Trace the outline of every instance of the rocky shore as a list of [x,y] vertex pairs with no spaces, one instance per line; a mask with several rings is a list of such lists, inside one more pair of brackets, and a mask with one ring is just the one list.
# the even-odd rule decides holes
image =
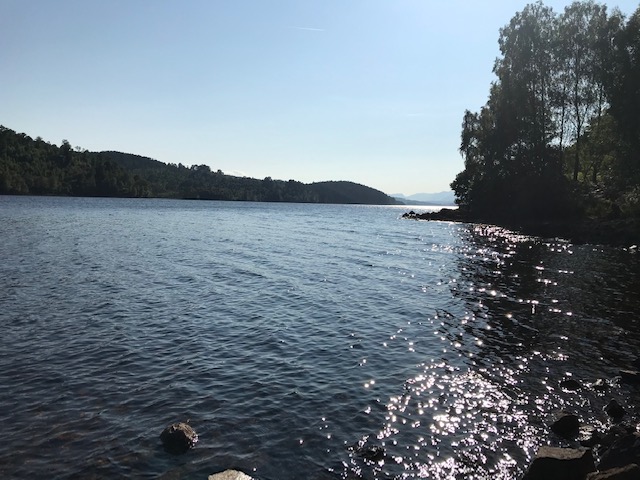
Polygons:
[[627,247],[640,244],[640,219],[634,218],[587,218],[578,220],[558,221],[504,220],[499,220],[473,215],[463,209],[451,209],[445,208],[436,212],[418,213],[411,211],[403,214],[403,218],[418,220],[463,222],[464,223],[493,224],[529,235],[551,238],[562,238],[577,244],[598,244]]
[[[603,409],[609,419],[609,427],[602,431],[591,425],[583,424],[580,418],[570,411],[561,411],[548,420],[550,438],[541,440],[542,444],[521,480],[640,480],[640,427],[625,408],[612,398]],[[404,214],[403,218],[418,220],[455,222],[497,225],[528,235],[550,238],[562,238],[577,244],[596,244],[626,247],[631,252],[637,251],[640,240],[640,221],[634,218],[585,219],[565,222],[501,221],[473,216],[463,209],[445,209],[436,212],[418,213],[411,211]],[[611,385],[619,385],[632,394],[626,402],[630,406],[640,391],[640,357],[627,368],[620,370],[614,380],[599,380],[589,385],[573,380],[564,381],[560,388],[577,392],[585,388],[597,391],[599,395],[608,396]]]
[[[640,425],[638,421],[639,410],[635,403],[640,393],[640,356],[625,368],[619,370],[614,378],[597,380],[589,383],[571,377],[558,382],[558,388],[575,394],[575,409],[584,411],[584,404],[593,405],[585,394],[589,392],[602,400],[597,402],[608,419],[606,427],[586,424],[572,409],[571,404],[567,404],[564,410],[556,412],[547,419],[548,434],[538,439],[540,446],[530,464],[520,466],[526,472],[515,480],[640,480]],[[184,454],[196,446],[198,439],[196,431],[187,423],[179,422],[167,426],[160,435],[160,439],[167,453],[177,455]],[[359,445],[350,449],[354,454],[373,462],[381,461],[387,456],[384,447]],[[208,480],[256,480],[244,472],[236,470],[226,470],[208,476]],[[599,410],[585,413],[590,418],[601,416]],[[620,398],[622,404],[614,397]]]
[[[611,398],[603,409],[609,419],[608,427],[599,429],[592,425],[584,424],[576,414],[571,412],[571,405],[548,419],[549,437],[540,439],[541,445],[523,475],[513,480],[640,480],[640,427],[637,423],[637,409],[632,405],[640,390],[640,357],[624,369],[620,370],[615,378],[587,383],[572,378],[561,381],[558,386],[564,390],[576,393],[576,404],[583,404],[580,393],[589,390],[597,393],[602,398]],[[165,428],[160,437],[166,451],[173,454],[183,454],[196,445],[198,438],[195,430],[185,423],[176,423]],[[254,480],[254,478],[239,470],[226,470],[209,476],[207,480]],[[353,453],[371,461],[378,461],[385,458],[384,447],[355,448]],[[625,407],[613,398],[614,393],[619,394],[621,389],[626,391]],[[563,445],[553,447],[547,444]]]
[[[563,447],[541,446],[521,480],[640,480],[640,429],[632,415],[616,399],[611,399],[603,409],[609,419],[609,427],[603,432],[590,425],[583,425],[579,417],[569,411],[558,412],[554,418],[550,420],[550,434],[569,446]],[[588,385],[583,385],[575,379],[567,380],[561,383],[561,388],[577,392],[583,388],[594,390],[604,397],[608,396],[613,385],[619,386],[632,395],[627,395],[627,402],[630,406],[640,390],[640,357],[630,364],[629,368],[619,370],[618,376],[611,380],[600,379]]]

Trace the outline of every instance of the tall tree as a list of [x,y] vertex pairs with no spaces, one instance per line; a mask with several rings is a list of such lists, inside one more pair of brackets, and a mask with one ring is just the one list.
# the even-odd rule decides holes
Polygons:
[[640,6],[623,26],[614,32],[610,56],[609,73],[606,83],[606,90],[610,104],[610,112],[616,121],[619,133],[626,147],[626,152],[622,152],[619,158],[619,176],[625,179],[627,184],[633,184],[637,185],[640,181],[640,15]]
[[[502,55],[495,63],[494,69],[497,79],[492,85],[488,102],[477,115],[467,111],[464,118],[460,151],[465,158],[465,170],[457,177],[452,186],[460,201],[472,206],[474,210],[487,213],[493,210],[511,210],[510,215],[524,214],[539,215],[538,209],[548,209],[549,205],[532,201],[545,181],[551,187],[562,188],[562,174],[556,148],[552,143],[556,130],[553,112],[554,46],[557,25],[552,9],[539,2],[527,6],[520,12],[500,31],[499,44]],[[557,196],[548,191],[547,199],[552,202]]]
[[520,162],[519,167],[528,170],[539,171],[544,168],[544,155],[546,146],[553,128],[551,110],[552,71],[553,64],[552,45],[555,32],[555,21],[552,9],[538,2],[526,6],[523,11],[516,14],[507,26],[500,30],[499,45],[503,57],[497,60],[494,69],[501,86],[502,112],[508,115],[508,121],[515,136],[513,140],[514,158]]
[[575,2],[565,8],[564,13],[559,17],[558,58],[559,75],[556,77],[562,81],[559,87],[563,94],[560,98],[563,115],[567,115],[572,131],[571,140],[575,144],[572,173],[573,180],[577,182],[581,167],[582,139],[586,127],[592,118],[601,116],[605,106],[601,73],[604,59],[601,55],[601,46],[607,34],[607,19],[606,6],[590,1]]

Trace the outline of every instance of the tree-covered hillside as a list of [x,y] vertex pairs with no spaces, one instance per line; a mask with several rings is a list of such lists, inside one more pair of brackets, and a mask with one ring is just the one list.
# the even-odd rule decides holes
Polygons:
[[573,2],[560,14],[540,2],[528,5],[499,32],[500,55],[493,68],[497,78],[491,86],[487,103],[477,112],[466,111],[463,119],[460,151],[465,161],[465,167],[452,184],[459,204],[477,217],[512,220],[522,218],[543,220],[597,216],[640,216],[640,8],[627,20],[617,9],[609,12],[604,5],[591,1]]
[[0,194],[139,197],[150,197],[281,202],[380,204],[395,204],[395,200],[382,192],[362,185],[346,181],[305,184],[294,180],[284,181],[268,177],[262,180],[228,175],[219,170],[214,172],[206,165],[185,166],[181,164],[167,164],[142,156],[111,151],[91,152],[78,148],[73,148],[65,139],[60,147],[44,141],[39,137],[34,140],[25,134],[0,126]]

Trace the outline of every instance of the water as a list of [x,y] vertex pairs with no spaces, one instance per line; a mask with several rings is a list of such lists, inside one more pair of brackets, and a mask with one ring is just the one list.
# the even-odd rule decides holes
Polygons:
[[[609,422],[601,408],[612,398],[618,399],[636,422],[638,391],[615,380],[616,371],[634,359],[639,347],[640,255],[631,251],[524,237],[498,228],[400,219],[406,208],[110,199],[0,197],[0,425],[0,475],[4,478],[136,478],[193,479],[233,467],[265,480],[362,478],[517,479],[540,444],[567,445],[550,433],[547,422],[559,407],[577,412],[586,423],[604,430]],[[201,437],[197,447],[181,457],[163,451],[158,436],[166,424],[188,420]],[[598,378],[613,379],[606,395],[585,387]],[[558,383],[571,376],[586,386],[579,392],[567,392]]]

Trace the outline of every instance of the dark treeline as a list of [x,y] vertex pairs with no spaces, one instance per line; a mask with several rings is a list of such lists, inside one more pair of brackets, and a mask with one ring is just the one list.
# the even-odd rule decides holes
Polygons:
[[493,68],[497,78],[491,86],[487,103],[479,112],[466,112],[463,119],[460,151],[465,161],[465,167],[451,185],[456,194],[458,203],[473,216],[495,220],[553,220],[588,217],[640,216],[640,8],[627,20],[618,9],[608,12],[606,6],[590,1],[572,3],[560,14],[540,2],[528,5],[499,32],[500,55]]
[[293,180],[285,181],[266,178],[262,180],[223,174],[221,170],[213,171],[206,165],[185,166],[181,164],[167,164],[141,156],[110,151],[96,153],[73,147],[65,139],[60,147],[46,142],[39,137],[34,140],[25,134],[0,126],[0,194],[126,197],[145,197],[278,202],[378,204],[392,204],[396,201],[380,191],[351,182],[341,181],[306,184]]

